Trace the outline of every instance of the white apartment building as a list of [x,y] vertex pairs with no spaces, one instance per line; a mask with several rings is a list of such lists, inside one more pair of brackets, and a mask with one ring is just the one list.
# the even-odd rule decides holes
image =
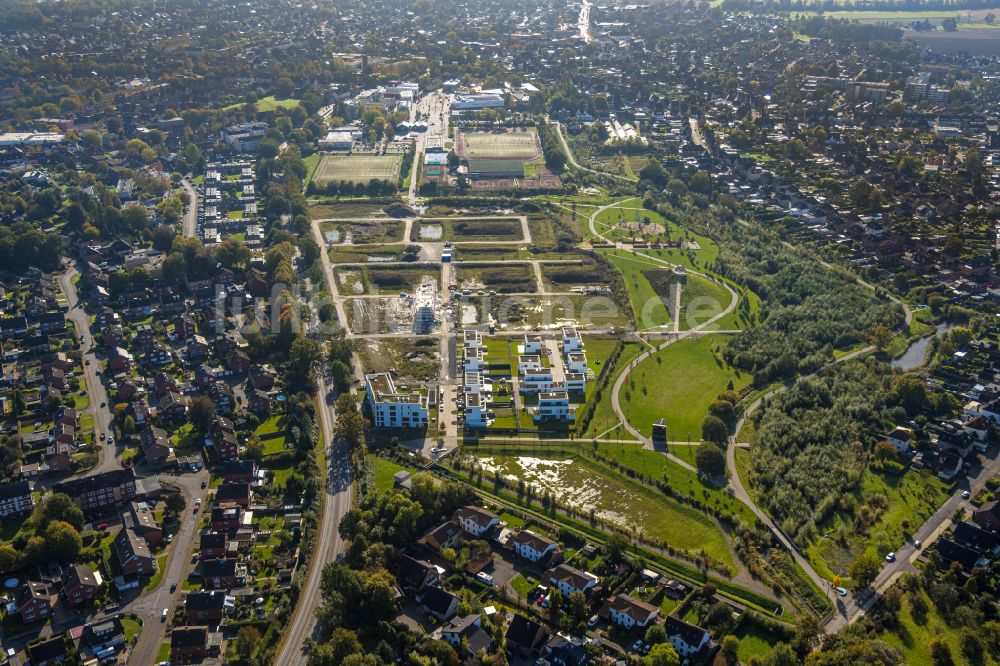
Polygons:
[[562,349],[564,354],[583,351],[583,341],[577,329],[571,326],[567,326],[562,328]]
[[523,393],[537,393],[550,391],[555,386],[551,369],[547,368],[538,368],[536,369],[527,369],[521,374],[520,383],[520,391]]
[[533,411],[533,417],[536,422],[541,421],[553,421],[570,422],[575,419],[575,409],[570,406],[568,393],[563,390],[552,391],[540,393],[538,397],[538,405]]
[[366,374],[367,399],[371,410],[375,427],[384,428],[426,427],[428,420],[428,404],[427,397],[418,393],[402,393],[398,392],[389,373]]

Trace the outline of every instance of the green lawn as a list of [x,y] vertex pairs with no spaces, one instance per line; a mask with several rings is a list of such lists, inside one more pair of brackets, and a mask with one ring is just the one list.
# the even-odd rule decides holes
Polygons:
[[162,553],[156,557],[157,569],[153,576],[151,576],[145,587],[145,591],[151,591],[156,589],[162,581],[165,574],[165,568],[167,564],[168,557],[167,553]]
[[301,100],[291,98],[279,100],[272,96],[268,96],[257,101],[256,107],[259,112],[268,112],[273,111],[279,108],[288,109],[294,108],[300,106]]
[[314,153],[302,159],[307,171],[305,182],[311,182],[313,176],[322,156],[322,153]]
[[[924,591],[920,591],[928,610],[927,614],[922,623],[918,623],[911,611],[908,594],[904,594],[902,607],[899,613],[899,627],[892,631],[883,632],[878,637],[901,652],[904,664],[908,666],[933,666],[936,662],[932,659],[928,645],[931,639],[937,637],[943,638],[949,644],[955,664],[962,665],[972,663],[965,659],[961,651],[958,629],[947,624],[938,612],[933,601]],[[982,661],[976,663],[988,666],[998,663],[996,655],[990,655],[988,647]]]
[[620,397],[623,409],[631,424],[645,434],[650,433],[652,424],[660,418],[666,418],[668,437],[671,441],[699,440],[701,436],[701,424],[707,414],[709,405],[719,394],[725,391],[731,379],[736,390],[750,383],[751,376],[729,367],[721,358],[714,355],[713,348],[725,343],[726,336],[713,334],[678,341],[643,361],[632,371]]
[[140,622],[131,617],[123,617],[121,621],[124,631],[126,642],[130,643],[140,632],[142,626]]
[[614,251],[603,255],[621,272],[638,329],[647,330],[667,325],[671,320],[665,301],[669,294],[658,294],[643,273],[644,270],[666,268],[658,263],[626,252]]
[[169,661],[171,654],[171,646],[169,641],[162,643],[157,654],[157,662]]
[[746,664],[752,657],[763,658],[770,653],[776,643],[787,640],[787,638],[764,628],[744,622],[735,634],[740,640],[737,656],[740,662]]
[[382,491],[391,490],[394,486],[394,476],[397,472],[407,469],[401,465],[376,455],[371,455],[368,459],[374,471],[376,488]]
[[[662,453],[644,448],[638,444],[613,444],[599,443],[596,452],[602,456],[613,460],[654,480],[666,480],[673,490],[721,510],[740,517],[750,525],[756,520],[749,508],[716,486],[704,483],[693,473],[670,460]],[[693,464],[693,457],[697,447],[678,446],[671,448],[671,452]],[[687,453],[679,449],[691,449]]]
[[[614,427],[619,421],[613,410],[611,400],[611,393],[615,381],[625,367],[636,357],[641,353],[645,346],[638,343],[631,342],[626,344],[618,358],[614,367],[610,372],[607,383],[597,403],[585,434],[588,437],[595,437],[602,434],[610,428]],[[611,437],[632,439],[623,428],[617,433],[612,433]]]
[[[681,315],[680,330],[689,330],[707,321],[727,308],[732,301],[732,297],[725,286],[700,275],[687,274],[686,282],[681,291]],[[714,329],[722,329],[718,325]]]
[[534,588],[535,584],[531,582],[522,574],[518,573],[511,581],[510,585],[520,596],[526,598],[529,592]]
[[90,404],[90,400],[89,395],[86,395],[82,392],[73,393],[74,407],[78,412],[84,410],[88,408]]

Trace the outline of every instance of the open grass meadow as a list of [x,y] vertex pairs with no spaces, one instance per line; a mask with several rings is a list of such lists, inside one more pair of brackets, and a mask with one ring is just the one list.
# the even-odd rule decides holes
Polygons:
[[[903,657],[903,663],[909,666],[935,666],[940,663],[932,657],[929,645],[932,638],[940,637],[948,644],[955,666],[994,666],[1000,662],[1000,656],[990,653],[987,648],[981,660],[972,661],[967,659],[961,649],[959,628],[949,625],[939,613],[934,602],[925,591],[904,593],[897,626],[883,631],[878,637],[889,645],[899,650]],[[915,593],[923,597],[924,605],[928,610],[925,616],[914,615],[910,600]]]
[[658,294],[643,271],[664,269],[663,266],[653,261],[645,260],[630,253],[614,251],[605,253],[605,257],[621,272],[638,330],[648,330],[666,326],[672,321],[665,301],[669,294]]
[[652,355],[633,369],[621,395],[622,406],[631,424],[647,435],[653,423],[660,418],[666,418],[669,441],[698,441],[701,437],[701,425],[710,404],[732,381],[735,391],[750,383],[751,376],[729,366],[714,351],[715,346],[724,345],[726,338],[719,333],[681,340]]
[[[596,404],[594,411],[585,433],[585,437],[596,437],[613,428],[620,423],[612,407],[611,400],[611,390],[617,378],[628,364],[643,351],[644,345],[634,342],[627,342],[623,348],[614,365],[608,372],[607,384]],[[610,433],[613,438],[630,438],[622,427],[619,431]]]
[[491,477],[495,472],[515,483],[521,478],[537,492],[551,491],[563,505],[570,505],[585,514],[592,510],[598,518],[671,545],[694,556],[703,551],[716,561],[731,567],[733,562],[722,529],[714,519],[692,507],[681,503],[606,466],[588,458],[564,453],[546,453],[544,445],[516,452],[512,447],[495,448],[477,447],[474,453],[477,463]]
[[[887,553],[896,549],[907,540],[908,536],[927,520],[948,497],[948,485],[930,473],[910,469],[905,474],[885,473],[871,469],[865,472],[859,487],[849,495],[858,508],[853,515],[838,513],[816,530],[822,535],[805,548],[807,557],[819,574],[831,579],[834,574],[841,575],[847,587],[851,582],[847,574],[847,565],[862,552],[870,552],[881,558]],[[864,520],[864,516],[875,516],[874,520]]]
[[331,182],[367,183],[373,179],[394,181],[398,178],[402,157],[398,154],[383,155],[365,154],[339,155],[325,154],[319,161],[313,173],[312,180],[318,187],[322,187]]

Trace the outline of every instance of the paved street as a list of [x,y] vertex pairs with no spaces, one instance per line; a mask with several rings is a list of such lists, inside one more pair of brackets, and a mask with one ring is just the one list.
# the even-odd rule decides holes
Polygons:
[[84,374],[90,405],[87,410],[94,414],[94,426],[95,440],[99,448],[99,463],[87,474],[95,474],[121,468],[116,456],[118,445],[110,446],[100,440],[100,434],[111,434],[112,415],[106,389],[99,375],[100,363],[90,330],[90,318],[84,310],[79,299],[74,279],[78,274],[74,267],[62,273],[57,280],[66,299],[68,310],[66,314],[67,319],[73,322],[80,347]]
[[291,666],[305,662],[301,651],[306,638],[312,636],[315,630],[315,610],[320,602],[320,581],[323,567],[343,552],[344,545],[339,533],[339,524],[345,513],[351,508],[353,500],[353,489],[350,454],[343,441],[334,441],[334,431],[335,415],[333,406],[334,396],[327,390],[324,380],[320,379],[318,392],[320,400],[320,419],[324,440],[327,444],[326,455],[329,469],[323,511],[312,561],[289,625],[274,663]]

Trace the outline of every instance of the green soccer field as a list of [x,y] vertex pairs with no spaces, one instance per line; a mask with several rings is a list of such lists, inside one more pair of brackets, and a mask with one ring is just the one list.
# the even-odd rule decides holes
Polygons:
[[463,133],[462,137],[464,142],[464,157],[468,159],[513,158],[529,160],[539,156],[534,132],[517,131],[500,133],[480,132]]
[[320,161],[313,175],[313,180],[319,187],[331,182],[367,183],[374,179],[395,181],[398,177],[401,161],[401,155],[324,155]]

